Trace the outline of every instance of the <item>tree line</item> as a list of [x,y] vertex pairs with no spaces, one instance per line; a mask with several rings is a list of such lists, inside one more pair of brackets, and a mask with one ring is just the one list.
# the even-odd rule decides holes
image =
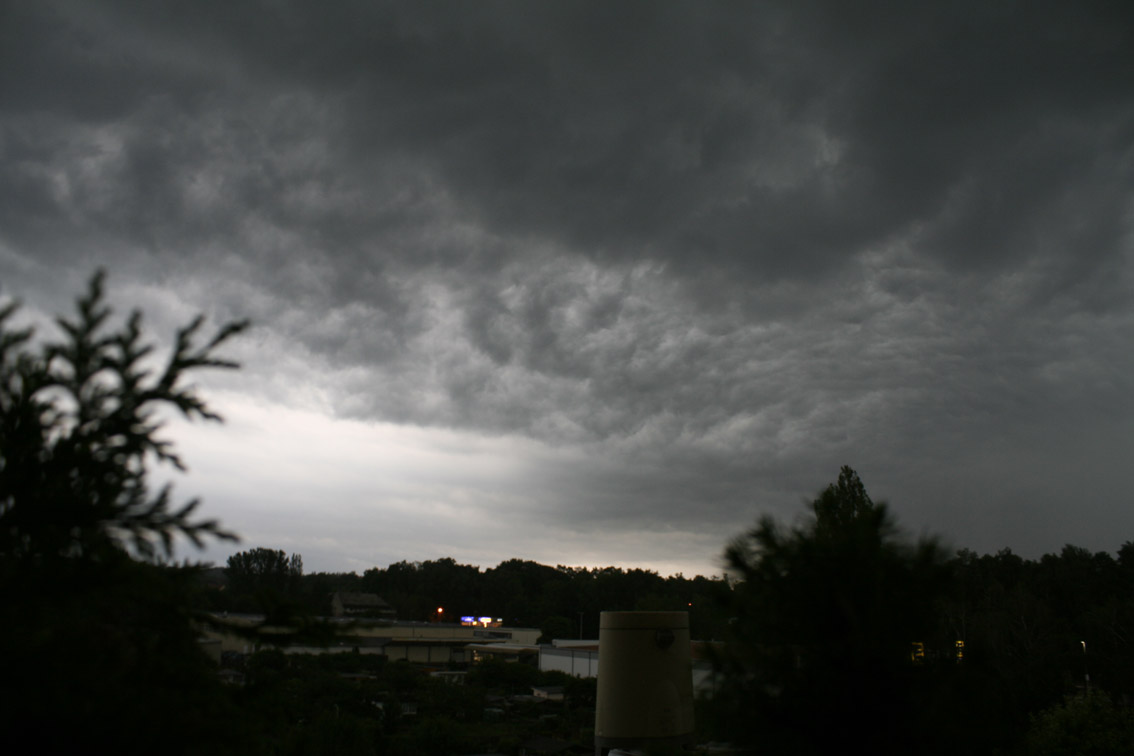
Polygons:
[[[209,608],[233,611],[256,611],[260,606],[256,599],[287,585],[286,596],[302,604],[309,612],[319,615],[330,612],[330,596],[336,592],[363,592],[377,594],[394,607],[400,620],[435,622],[459,622],[463,616],[488,616],[512,626],[539,627],[548,638],[598,638],[599,612],[617,610],[680,610],[689,612],[694,633],[704,639],[724,638],[728,617],[724,597],[729,593],[727,579],[675,575],[664,578],[654,571],[613,567],[593,568],[544,565],[530,560],[510,559],[490,569],[459,563],[451,558],[413,562],[403,561],[358,573],[289,574],[289,563],[302,562],[301,556],[263,547],[236,553],[224,569],[229,582],[224,591],[212,592]],[[276,565],[265,572],[256,568],[264,565]]]
[[1070,546],[1036,560],[1025,560],[1007,549],[983,557],[964,549],[950,556],[933,537],[911,541],[901,536],[886,505],[872,501],[856,472],[844,466],[837,481],[820,492],[803,523],[787,529],[768,516],[729,546],[726,555],[736,580],[729,603],[734,612],[730,642],[720,658],[723,687],[718,699],[721,726],[736,741],[759,742],[772,753],[845,753],[849,742],[865,753],[1124,753],[1134,741],[1134,716],[1126,705],[1134,689],[1134,544],[1126,542],[1114,556]]
[[950,554],[933,538],[904,539],[885,504],[873,502],[854,470],[846,468],[814,501],[803,523],[789,528],[767,517],[725,550],[730,578],[666,577],[641,569],[555,567],[514,559],[486,570],[448,558],[369,569],[363,573],[321,573],[303,576],[296,597],[319,605],[331,590],[372,591],[395,603],[403,619],[451,621],[462,613],[500,616],[509,624],[539,626],[545,638],[597,637],[600,610],[689,610],[694,639],[714,640],[723,689],[715,705],[704,708],[707,732],[738,742],[757,741],[774,753],[830,753],[853,741],[871,752],[951,753],[956,751],[1058,753],[1045,747],[1072,732],[1120,742],[1134,731],[1134,722],[1125,706],[1134,690],[1134,543],[1126,542],[1115,555],[1069,546],[1033,561],[1006,549],[984,556],[965,549]]

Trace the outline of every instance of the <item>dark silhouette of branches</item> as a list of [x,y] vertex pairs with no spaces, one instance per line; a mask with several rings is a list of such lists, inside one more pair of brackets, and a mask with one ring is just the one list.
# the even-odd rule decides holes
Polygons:
[[236,363],[216,356],[216,351],[248,326],[245,322],[228,323],[202,343],[199,334],[204,320],[200,317],[177,331],[172,354],[155,376],[147,363],[155,348],[142,340],[142,316],[136,310],[117,331],[108,324],[113,310],[104,302],[103,273],[94,274],[73,318],[58,317],[62,339],[36,346],[31,328],[17,329],[10,324],[19,306],[13,301],[0,308],[0,558],[39,561],[63,557],[95,557],[106,549],[127,549],[140,556],[171,555],[174,536],[183,535],[199,547],[205,537],[236,540],[213,519],[195,519],[198,499],[175,505],[168,485],[153,493],[146,482],[148,459],[186,469],[169,441],[159,436],[161,424],[155,417],[160,406],[173,406],[189,419],[221,420],[185,380],[186,374],[201,368],[235,369]]

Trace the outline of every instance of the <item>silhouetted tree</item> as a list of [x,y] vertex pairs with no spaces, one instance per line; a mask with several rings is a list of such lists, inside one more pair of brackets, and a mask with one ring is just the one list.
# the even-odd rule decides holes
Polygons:
[[1122,756],[1130,753],[1134,737],[1134,713],[1127,707],[1117,705],[1104,692],[1091,692],[1072,696],[1032,717],[1031,724],[1025,740],[1024,752],[1029,756],[1078,756],[1086,754],[1093,756]]
[[885,505],[873,503],[854,470],[843,466],[837,483],[828,486],[811,505],[811,517],[803,524],[785,531],[770,517],[763,518],[754,529],[734,542],[726,552],[727,563],[739,582],[734,591],[735,622],[722,702],[734,704],[735,738],[773,745],[792,753],[835,753],[850,747],[869,753],[919,752],[915,704],[916,671],[910,663],[910,642],[925,638],[934,624],[935,598],[945,589],[947,578],[942,551],[932,539],[909,544],[900,539]]
[[184,752],[222,742],[238,743],[239,737],[223,729],[225,701],[197,641],[188,604],[193,569],[163,567],[151,561],[171,554],[176,536],[200,545],[205,537],[234,539],[213,520],[195,519],[196,500],[174,507],[168,485],[154,493],[148,488],[148,464],[154,460],[184,468],[169,442],[159,437],[158,409],[171,406],[190,418],[219,420],[183,378],[197,368],[233,368],[235,363],[215,357],[216,349],[245,327],[242,323],[229,324],[199,345],[200,317],[177,332],[171,355],[155,374],[148,362],[154,348],[142,342],[140,313],[134,312],[120,329],[109,328],[110,308],[103,303],[103,275],[96,274],[73,319],[59,318],[60,342],[36,343],[31,329],[14,329],[15,303],[0,307],[0,596],[0,641],[6,660],[0,680],[0,728],[9,753],[30,748],[43,751]]
[[251,550],[238,552],[228,558],[226,569],[229,589],[238,594],[270,592],[281,594],[297,594],[302,573],[302,557],[298,554],[292,554],[290,558],[284,551],[259,547]]
[[204,536],[234,539],[213,520],[193,520],[198,499],[173,509],[169,485],[154,494],[148,488],[146,461],[151,458],[185,469],[169,442],[159,437],[155,411],[165,404],[191,419],[219,420],[192,388],[182,384],[185,373],[200,368],[234,368],[235,363],[215,357],[215,350],[246,325],[230,323],[199,347],[194,341],[203,321],[200,317],[177,332],[173,352],[158,376],[152,376],[145,363],[154,348],[141,340],[141,314],[135,311],[119,331],[107,331],[111,309],[103,303],[103,274],[93,276],[87,295],[79,299],[76,319],[57,318],[65,339],[38,347],[32,345],[33,329],[13,329],[9,324],[18,307],[14,302],[0,308],[0,499],[0,558],[8,565],[19,562],[40,564],[58,558],[97,559],[109,550],[131,548],[141,556],[171,553],[174,536],[183,535],[199,546]]

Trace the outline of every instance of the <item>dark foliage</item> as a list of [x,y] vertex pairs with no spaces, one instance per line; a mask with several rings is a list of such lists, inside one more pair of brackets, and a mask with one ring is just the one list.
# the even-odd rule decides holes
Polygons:
[[5,752],[78,753],[82,752],[147,753],[226,753],[217,744],[239,746],[244,740],[237,713],[217,681],[216,669],[200,649],[190,609],[195,569],[155,566],[123,557],[107,559],[96,570],[78,562],[57,564],[52,571],[6,589],[1,635],[5,650],[4,672],[0,684],[5,704],[0,714]]
[[[723,578],[664,576],[642,569],[553,567],[519,559],[508,560],[487,571],[446,558],[427,562],[401,562],[365,571],[357,585],[350,581],[353,576],[337,576],[346,587],[334,590],[362,590],[378,594],[396,608],[400,619],[427,621],[436,619],[436,608],[443,607],[446,621],[454,621],[462,615],[489,616],[502,619],[507,625],[537,627],[551,631],[553,637],[598,638],[600,612],[632,610],[688,610],[694,635],[704,639],[723,638],[728,617],[725,597],[730,591]],[[331,576],[318,577],[320,585],[336,585]]]
[[204,537],[232,539],[214,520],[195,519],[196,500],[174,507],[169,486],[153,494],[147,484],[147,463],[156,461],[184,467],[169,443],[158,435],[157,410],[174,407],[188,418],[219,419],[184,381],[186,373],[202,368],[234,368],[214,352],[245,325],[229,324],[199,345],[200,318],[177,332],[171,355],[155,375],[146,365],[154,347],[142,343],[140,314],[134,313],[119,330],[110,329],[100,273],[94,277],[74,319],[58,318],[62,341],[38,345],[30,329],[12,329],[16,305],[0,307],[0,596],[0,641],[7,660],[0,681],[0,728],[9,751],[210,752],[221,742],[238,744],[214,672],[199,647],[190,612],[196,569],[159,566],[149,560],[171,554],[176,536],[200,545]]
[[786,530],[768,517],[728,549],[727,558],[738,581],[731,595],[733,618],[730,651],[720,660],[724,683],[715,705],[705,707],[710,732],[785,753],[1063,753],[1079,731],[1096,726],[1108,732],[1096,740],[1111,744],[1131,719],[1128,709],[1113,703],[1134,694],[1134,544],[1123,545],[1118,558],[1069,546],[1037,561],[1025,560],[1006,549],[985,557],[963,550],[948,561],[932,539],[911,543],[900,538],[885,506],[873,502],[853,470],[843,467],[838,481],[819,493],[804,524]]
[[215,350],[246,326],[242,323],[227,324],[201,346],[195,342],[203,321],[200,317],[176,333],[173,353],[155,377],[144,364],[154,348],[142,341],[140,313],[134,312],[120,330],[107,330],[111,309],[103,303],[103,275],[93,276],[87,295],[79,299],[76,319],[57,318],[65,339],[35,348],[32,329],[13,329],[9,324],[18,307],[13,302],[0,309],[0,503],[0,559],[6,564],[40,564],[61,558],[99,559],[111,551],[129,547],[142,556],[171,552],[174,537],[181,534],[199,546],[205,536],[234,539],[213,520],[193,520],[197,499],[175,508],[168,485],[155,494],[148,489],[146,461],[150,458],[184,469],[169,442],[159,437],[155,413],[162,405],[175,408],[189,418],[219,420],[192,388],[182,385],[186,372],[201,368],[233,368],[235,363],[215,357]]
[[302,559],[299,554],[293,554],[289,557],[285,552],[261,547],[235,553],[228,558],[226,567],[227,589],[231,595],[244,600],[247,605],[238,608],[250,610],[262,610],[264,603],[298,597],[303,573]]
[[934,541],[907,544],[898,537],[885,505],[872,502],[854,471],[844,466],[837,483],[827,487],[813,503],[808,522],[785,532],[769,517],[728,549],[727,559],[739,581],[733,595],[735,618],[731,654],[726,661],[726,685],[720,700],[734,704],[732,737],[749,742],[759,741],[793,753],[834,753],[850,742],[870,753],[921,752],[915,702],[919,696],[919,679],[909,662],[910,642],[927,636],[933,625],[935,600],[946,587],[945,555]]
[[1134,712],[1128,707],[1117,705],[1106,693],[1092,692],[1087,694],[1072,696],[1032,717],[1025,742],[1024,752],[1029,756],[1124,756],[1130,753],[1134,739]]

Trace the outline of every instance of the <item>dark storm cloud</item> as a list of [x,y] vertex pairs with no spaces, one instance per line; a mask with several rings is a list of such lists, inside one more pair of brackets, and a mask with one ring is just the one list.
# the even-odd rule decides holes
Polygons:
[[[877,11],[811,5],[802,10],[629,3],[394,7],[378,5],[293,6],[129,4],[108,15],[76,6],[12,10],[4,84],[10,110],[94,122],[137,121],[115,183],[128,194],[113,199],[123,214],[108,219],[142,234],[150,223],[195,220],[177,201],[187,179],[186,165],[211,155],[234,171],[223,188],[234,212],[262,212],[279,224],[315,226],[341,252],[418,208],[429,218],[429,199],[405,197],[382,209],[399,192],[382,180],[393,172],[409,195],[443,188],[467,219],[510,234],[554,238],[592,256],[664,259],[685,272],[710,266],[774,277],[839,271],[849,255],[907,234],[951,264],[984,266],[1019,260],[1046,246],[1056,255],[1072,244],[1098,259],[1114,255],[1129,160],[1100,162],[1097,157],[1129,146],[1133,125],[1127,91],[1134,87],[1129,16],[1105,4],[1021,9],[991,4]],[[292,208],[284,184],[338,199],[333,209]],[[322,151],[317,165],[283,167],[278,156],[310,146],[312,136]],[[415,253],[446,264],[469,254],[441,246]]]
[[[260,330],[248,367],[261,387],[316,385],[339,415],[531,437],[581,455],[542,476],[560,498],[545,507],[627,525],[660,508],[659,528],[705,521],[733,523],[744,504],[761,495],[789,507],[846,461],[858,462],[910,496],[927,467],[1001,457],[1043,432],[1084,439],[1104,416],[1129,418],[1134,159],[1134,24],[1127,4],[922,4],[432,3],[12,3],[3,6],[0,37],[0,278],[6,290],[46,291],[60,269],[80,278],[94,267],[171,292],[217,317],[252,316]],[[1050,450],[1012,458],[1015,472],[1050,464]],[[1117,446],[1131,440],[1118,426],[1107,432]],[[931,522],[928,505],[910,516]]]

